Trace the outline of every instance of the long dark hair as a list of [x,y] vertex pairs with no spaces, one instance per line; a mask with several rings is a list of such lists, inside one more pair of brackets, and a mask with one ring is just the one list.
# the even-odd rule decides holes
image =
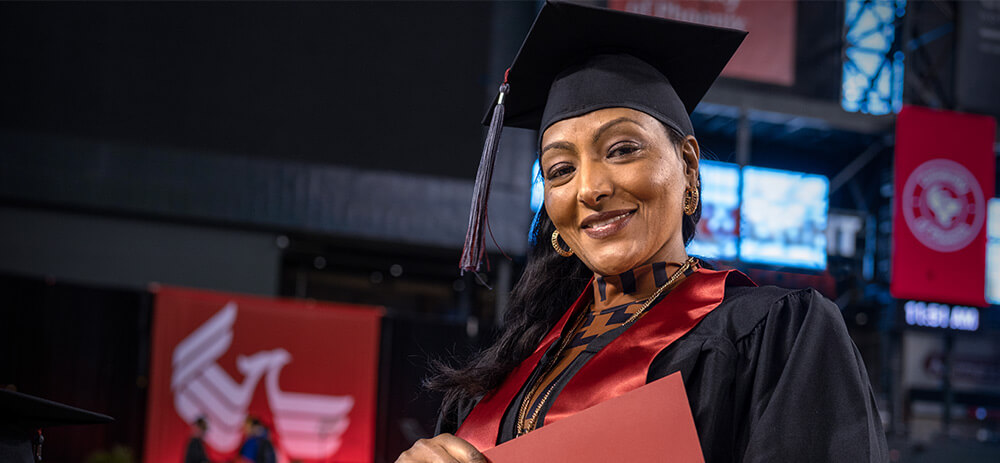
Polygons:
[[[498,387],[510,372],[533,352],[541,340],[584,289],[593,274],[577,257],[562,257],[555,252],[548,238],[556,229],[543,207],[532,233],[537,237],[536,244],[529,250],[525,269],[511,293],[508,305],[497,340],[494,344],[470,357],[464,366],[456,368],[442,361],[433,361],[431,367],[435,374],[424,381],[425,388],[444,393],[442,412],[447,414],[464,399],[470,399]],[[701,212],[701,200],[693,215],[682,215],[682,234],[685,245],[693,238]],[[664,125],[675,149],[683,147],[684,136]]]

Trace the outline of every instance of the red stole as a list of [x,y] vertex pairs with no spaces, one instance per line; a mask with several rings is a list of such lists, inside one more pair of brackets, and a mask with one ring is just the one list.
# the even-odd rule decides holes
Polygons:
[[[731,274],[739,280],[735,284],[754,284],[738,271],[715,271],[699,269],[609,344],[594,355],[571,379],[554,400],[545,417],[544,424],[548,424],[635,389],[645,384],[649,365],[657,354],[697,325],[699,321],[722,302],[727,280]],[[513,370],[499,387],[487,394],[473,409],[456,432],[457,436],[468,441],[481,451],[494,447],[499,436],[499,428],[502,417],[549,347],[558,340],[568,320],[590,301],[594,292],[589,284],[581,295],[544,338],[534,353]]]

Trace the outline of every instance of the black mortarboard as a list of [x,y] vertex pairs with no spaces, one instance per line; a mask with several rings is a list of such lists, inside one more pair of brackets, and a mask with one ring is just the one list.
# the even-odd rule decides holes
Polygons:
[[38,430],[42,428],[65,425],[98,424],[113,421],[111,417],[25,394],[2,389],[0,389],[0,461],[7,463],[34,463],[36,459],[35,446],[40,443]]
[[486,251],[483,236],[490,181],[502,125],[539,130],[539,135],[553,123],[608,107],[626,107],[645,112],[684,135],[694,135],[689,115],[722,71],[745,37],[746,32],[569,3],[549,1],[542,8],[506,75],[498,96],[484,121],[490,126],[477,176],[468,230],[460,268],[477,271]]

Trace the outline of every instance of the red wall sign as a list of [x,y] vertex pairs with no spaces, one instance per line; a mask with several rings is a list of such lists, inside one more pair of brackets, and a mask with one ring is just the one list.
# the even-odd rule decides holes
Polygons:
[[204,445],[217,462],[234,460],[244,439],[243,424],[248,414],[261,418],[269,430],[279,461],[330,462],[371,462],[373,457],[380,316],[380,308],[276,299],[176,288],[162,288],[157,292],[153,330],[152,359],[144,462],[181,462],[191,431],[190,423],[203,416],[209,423]]
[[897,298],[979,306],[985,306],[986,214],[988,201],[994,194],[995,156],[993,152],[996,124],[991,117],[908,106],[902,109],[897,118],[895,156],[895,192],[894,201],[891,294]]
[[609,0],[608,5],[612,9],[702,24],[742,30],[750,32],[743,43],[723,72],[723,76],[783,85],[793,85],[795,76],[796,4],[794,0],[749,1],[733,0],[706,1],[700,0]]

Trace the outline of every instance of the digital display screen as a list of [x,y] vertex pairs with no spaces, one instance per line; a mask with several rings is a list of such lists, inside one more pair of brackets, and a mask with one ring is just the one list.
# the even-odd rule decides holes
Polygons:
[[540,170],[540,164],[537,158],[534,162],[532,167],[531,182],[530,209],[533,213],[537,213],[542,208],[544,197],[544,182]]
[[741,260],[747,262],[821,270],[826,268],[827,251],[826,234],[829,182],[825,176],[754,167],[745,167],[743,173],[739,255]]
[[703,160],[699,164],[702,189],[701,193],[702,211],[695,235],[687,250],[688,254],[712,259],[729,260],[736,260],[738,251],[739,195],[740,170],[737,164]]
[[994,305],[1000,304],[1000,199],[993,198],[988,201],[987,218],[987,243],[986,266],[986,301]]

